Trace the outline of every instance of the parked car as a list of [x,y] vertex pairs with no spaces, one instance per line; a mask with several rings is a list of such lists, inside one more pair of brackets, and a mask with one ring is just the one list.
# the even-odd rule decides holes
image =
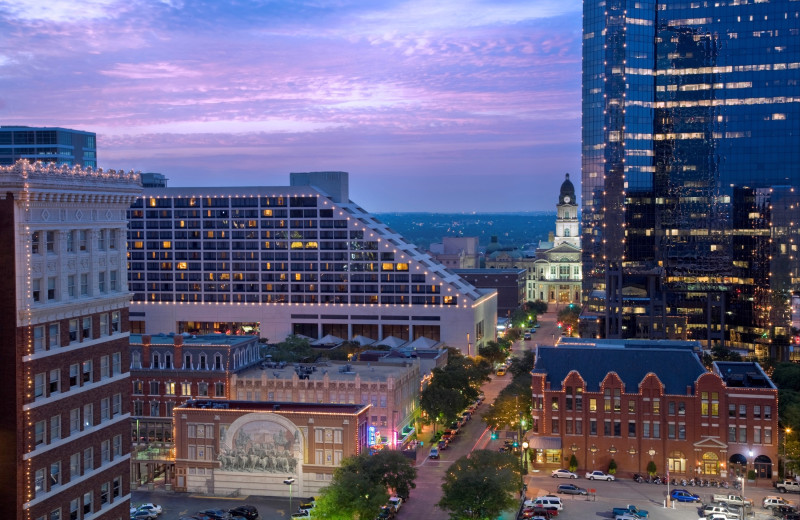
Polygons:
[[791,514],[795,514],[798,512],[796,508],[792,506],[777,506],[772,508],[772,515],[782,519],[786,515]]
[[671,499],[680,502],[700,502],[700,497],[696,494],[691,493],[684,489],[673,489],[670,494]]
[[429,454],[429,458],[432,459],[439,459],[440,457],[439,453],[439,449],[436,447],[432,447]]
[[783,498],[779,496],[766,496],[762,501],[762,507],[766,509],[767,508],[771,508],[779,506],[789,506],[791,505],[788,501]]
[[135,512],[130,514],[130,520],[153,520],[157,518],[157,513],[147,510],[136,510]]
[[553,471],[551,475],[554,478],[566,478],[577,479],[578,475],[572,472],[567,469],[558,469]]
[[403,503],[403,499],[401,497],[397,496],[392,496],[389,500],[387,505],[391,506],[395,511],[398,511],[401,507]]
[[449,444],[448,440],[443,439],[439,441],[438,440],[437,446],[439,450],[446,450],[449,445]]
[[248,520],[255,520],[259,517],[258,510],[254,506],[248,505],[240,505],[228,511],[232,516],[238,516],[243,517]]
[[648,518],[649,512],[645,510],[640,509],[634,505],[630,504],[623,508],[613,508],[611,513],[615,516],[627,515],[631,515],[637,518],[641,519]]
[[133,513],[138,510],[149,510],[154,511],[156,515],[160,515],[162,512],[162,506],[151,503],[143,503],[136,507],[131,507],[130,513]]
[[207,516],[215,520],[223,520],[227,517],[227,512],[220,509],[206,509],[198,512],[199,514]]
[[557,489],[557,493],[563,494],[582,495],[587,495],[588,491],[584,488],[579,487],[572,484],[562,484],[564,485],[559,485]]
[[598,470],[594,470],[596,471],[587,472],[585,476],[588,480],[599,480],[614,481],[615,479],[614,475],[603,473],[605,472]]

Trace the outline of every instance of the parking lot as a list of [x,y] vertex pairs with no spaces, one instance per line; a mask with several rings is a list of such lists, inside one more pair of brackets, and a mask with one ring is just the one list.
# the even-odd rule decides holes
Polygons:
[[[635,482],[631,479],[623,479],[613,482],[591,481],[581,478],[576,480],[552,479],[548,471],[533,474],[525,478],[528,484],[527,497],[534,497],[555,492],[559,484],[567,482],[588,489],[595,489],[595,494],[586,496],[559,494],[565,507],[556,518],[560,520],[611,519],[613,507],[624,507],[631,503],[649,512],[649,518],[655,520],[696,520],[701,517],[702,504],[693,503],[674,503],[672,508],[664,508],[664,501],[667,494],[667,486]],[[768,495],[780,495],[769,483],[760,483],[746,488],[745,495],[754,501],[755,506],[752,511],[748,511],[748,518],[759,520],[774,519],[770,510],[762,509],[761,504],[764,497]],[[702,487],[682,488],[700,496],[703,504],[711,501],[711,495],[725,493],[738,494],[736,490]],[[798,494],[787,494],[782,496],[794,504],[798,505]],[[669,490],[675,489],[670,485]]]

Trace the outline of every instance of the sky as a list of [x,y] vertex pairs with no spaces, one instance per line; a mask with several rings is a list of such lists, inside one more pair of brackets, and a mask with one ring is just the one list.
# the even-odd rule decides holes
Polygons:
[[444,212],[554,211],[560,185],[566,172],[580,192],[580,101],[581,3],[577,0],[303,0],[0,0],[0,125],[57,126],[96,132],[99,167],[163,173],[171,186],[287,186],[290,171],[347,171],[350,175],[350,198],[371,212],[407,211]]

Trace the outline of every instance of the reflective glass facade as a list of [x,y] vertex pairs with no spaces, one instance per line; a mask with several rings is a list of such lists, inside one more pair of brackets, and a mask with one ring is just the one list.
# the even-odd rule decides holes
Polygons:
[[697,339],[780,358],[789,356],[789,294],[798,288],[797,232],[800,174],[800,1],[697,1],[630,2],[623,0],[584,0],[583,103],[583,206],[584,292],[587,319],[594,313],[596,326],[586,332],[602,336]]
[[0,165],[11,165],[19,159],[27,159],[33,162],[38,161],[65,165],[97,168],[96,143],[96,134],[88,132],[59,128],[39,128],[20,126],[0,126]]

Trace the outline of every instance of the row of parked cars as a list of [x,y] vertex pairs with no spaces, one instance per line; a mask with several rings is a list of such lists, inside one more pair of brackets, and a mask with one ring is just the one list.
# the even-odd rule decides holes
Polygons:
[[[585,474],[585,478],[589,480],[599,480],[614,481],[615,479],[614,475],[598,470],[590,471]],[[554,478],[564,478],[575,479],[579,478],[577,474],[567,469],[562,468],[553,471],[550,475]]]
[[[193,515],[181,517],[181,520],[256,520],[260,517],[258,511],[254,506],[246,505],[240,505],[231,509],[207,509],[200,511]],[[137,506],[131,506],[130,511],[130,520],[154,520],[163,513],[162,506],[151,503],[145,503]]]
[[455,440],[461,429],[470,419],[484,399],[482,392],[477,400],[463,411],[457,420],[452,423],[449,428],[445,430],[442,436],[435,446],[432,447],[428,457],[431,459],[439,459],[441,451],[446,450],[449,446]]

